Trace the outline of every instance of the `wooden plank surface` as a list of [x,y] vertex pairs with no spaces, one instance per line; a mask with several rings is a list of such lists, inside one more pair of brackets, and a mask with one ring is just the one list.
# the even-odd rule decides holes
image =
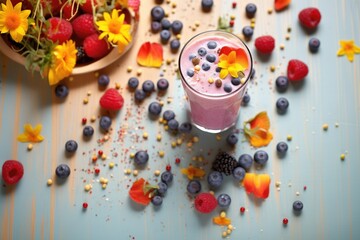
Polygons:
[[[150,9],[155,5],[153,1],[148,0],[141,3],[141,18],[139,30],[132,49],[124,57],[99,72],[110,75],[110,86],[121,85],[120,91],[125,99],[125,105],[118,115],[112,115],[113,122],[108,141],[102,142],[104,135],[98,127],[98,118],[93,124],[96,133],[90,141],[83,141],[81,119],[103,114],[98,103],[103,91],[98,88],[95,73],[83,74],[64,81],[71,91],[65,101],[59,101],[54,95],[54,90],[37,74],[31,75],[22,67],[0,53],[0,164],[9,159],[17,159],[23,163],[25,170],[24,178],[13,188],[2,186],[0,193],[0,239],[220,239],[224,228],[212,224],[212,218],[220,213],[220,209],[209,215],[200,215],[193,208],[193,203],[186,193],[187,178],[178,171],[190,163],[202,166],[208,171],[218,149],[226,150],[237,157],[244,153],[253,154],[256,150],[245,141],[243,135],[239,134],[240,141],[235,148],[228,147],[225,140],[230,131],[220,134],[221,139],[195,129],[191,134],[185,136],[181,145],[172,148],[171,143],[182,137],[165,131],[162,125],[148,118],[147,107],[150,102],[160,100],[164,102],[163,110],[172,109],[180,123],[187,120],[184,96],[180,81],[175,73],[177,66],[177,54],[171,54],[168,45],[164,46],[164,57],[173,61],[168,66],[165,62],[160,69],[139,67],[136,63],[136,53],[144,41],[159,42],[159,35],[150,33]],[[256,77],[249,85],[250,104],[242,108],[237,128],[242,128],[242,123],[264,109],[269,113],[274,140],[265,149],[271,158],[263,169],[252,168],[252,172],[271,174],[270,198],[260,201],[247,194],[241,186],[230,177],[226,178],[225,185],[214,194],[227,193],[232,197],[231,206],[226,211],[236,229],[228,237],[232,239],[360,239],[360,206],[357,202],[359,198],[360,142],[360,55],[356,55],[352,63],[344,57],[336,57],[340,39],[354,39],[356,44],[360,45],[360,2],[356,0],[313,0],[293,1],[286,11],[268,13],[268,9],[273,7],[273,1],[253,0],[258,8],[253,39],[261,35],[269,34],[276,38],[276,49],[268,60],[260,59],[254,48],[254,40],[247,42],[254,54]],[[242,27],[250,24],[244,13],[245,6],[249,1],[237,1],[237,7],[233,9],[230,1],[216,1],[212,13],[201,13],[199,0],[174,0],[170,4],[162,3],[171,20],[183,20],[182,45],[190,36],[202,31],[216,28],[218,16],[235,17],[234,33],[240,34]],[[124,174],[125,169],[135,169],[129,155],[141,149],[147,150],[150,155],[149,165],[137,175],[155,182],[154,170],[163,170],[170,163],[175,176],[161,207],[157,209],[150,205],[144,208],[132,203],[128,196],[129,187],[136,177]],[[162,75],[170,81],[170,88],[163,97],[154,93],[139,105],[135,104],[133,94],[126,89],[127,80],[139,71],[143,72],[139,78],[141,82],[148,79],[155,81]],[[303,84],[292,86],[284,93],[276,92],[275,79],[286,72],[287,61],[294,58],[302,60],[308,64],[310,71]],[[34,145],[33,151],[27,151],[27,144],[19,143],[15,138],[22,132],[24,123],[43,124],[44,142]],[[316,32],[308,33],[299,25],[297,17],[300,10],[310,6],[319,8],[323,16]],[[71,167],[72,173],[65,183],[46,186],[47,179],[54,178],[55,167],[61,163],[67,163]],[[285,140],[289,134],[294,138],[289,143],[289,151],[283,159],[276,155],[276,143]],[[109,157],[105,161],[97,160],[102,172],[97,176],[92,173],[94,165],[90,159],[100,149]],[[276,113],[275,102],[282,95],[290,101],[290,108],[284,116]],[[69,138],[79,142],[79,148],[74,156],[68,157],[64,155],[64,144]],[[314,36],[321,40],[320,52],[313,54],[308,51],[308,40]],[[300,200],[305,204],[302,214],[298,216],[292,212],[293,200]],[[106,189],[101,188],[98,177],[105,177],[110,180]],[[195,136],[200,140],[189,147],[185,144]],[[93,184],[92,193],[83,191],[86,184]],[[204,163],[193,161],[194,156],[203,156]],[[282,218],[289,218],[288,226],[283,227]],[[202,182],[204,191],[209,190],[205,178]],[[83,201],[90,205],[85,212],[82,208]],[[179,166],[174,164],[175,157],[182,159]],[[280,191],[274,186],[277,180],[281,182]],[[238,211],[241,206],[247,209],[243,215]],[[325,132],[321,126],[326,123],[330,128]],[[112,169],[107,166],[112,161],[117,165]],[[158,156],[159,150],[165,152],[163,159]],[[156,139],[157,134],[163,135],[160,143]],[[143,138],[144,131],[149,134],[148,140]],[[341,153],[346,155],[345,161],[340,160]],[[284,44],[285,50],[279,50],[280,44]],[[88,104],[83,103],[84,98],[90,99]],[[270,71],[270,66],[275,66],[275,72]],[[131,73],[127,72],[128,67],[134,68]],[[284,39],[288,33],[290,40]]]

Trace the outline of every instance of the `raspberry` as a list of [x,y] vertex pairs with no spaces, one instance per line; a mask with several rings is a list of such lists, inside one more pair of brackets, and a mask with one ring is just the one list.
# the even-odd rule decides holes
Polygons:
[[47,29],[47,38],[53,41],[53,42],[57,42],[61,44],[66,41],[69,40],[72,34],[73,30],[71,23],[63,19],[61,19],[57,17],[48,18],[49,26]]
[[300,12],[298,16],[300,23],[305,27],[311,29],[316,28],[316,27],[320,22],[321,18],[321,14],[319,10],[316,8],[306,8],[301,11]]
[[99,59],[107,55],[110,50],[110,49],[105,39],[99,39],[99,35],[95,33],[85,38],[83,44],[84,50],[87,56],[88,56],[94,59]]
[[124,99],[123,98],[116,89],[112,88],[106,90],[99,102],[101,107],[108,110],[120,110],[122,107],[124,103]]
[[264,36],[263,36],[256,38],[255,42],[255,46],[258,51],[262,53],[267,54],[271,53],[275,47],[275,40],[272,36],[266,35]]
[[298,81],[306,77],[308,73],[308,66],[303,62],[299,60],[293,59],[288,62],[287,73],[288,79],[291,81]]
[[[45,15],[49,15],[54,16],[58,14],[59,13],[62,6],[62,1],[60,0],[40,0],[40,2],[43,8],[44,14]],[[30,0],[29,2],[31,2]]]
[[198,211],[202,213],[211,213],[217,206],[217,200],[212,194],[208,193],[201,193],[197,195],[194,202],[195,208]]
[[98,0],[93,0],[95,1],[90,0],[86,0],[81,6],[80,4],[80,8],[84,11],[83,12],[91,14],[93,13],[92,2],[94,2],[94,6],[97,7],[99,4],[100,6],[100,1]]
[[140,0],[128,0],[128,6],[132,8],[135,12],[139,11],[140,4]]
[[74,16],[76,12],[76,8],[75,6],[73,7],[71,3],[66,3],[63,8],[62,12],[63,16],[66,20],[68,20]]
[[5,161],[2,167],[2,177],[5,183],[10,185],[15,184],[23,177],[24,171],[23,166],[19,161],[13,160],[9,160]]
[[93,15],[91,14],[82,14],[73,20],[72,23],[73,30],[77,37],[78,37],[81,39],[83,39],[97,32],[97,31],[94,24]]

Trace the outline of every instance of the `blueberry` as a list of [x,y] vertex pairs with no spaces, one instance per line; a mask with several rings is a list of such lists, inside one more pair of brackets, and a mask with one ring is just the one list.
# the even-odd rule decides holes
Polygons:
[[282,97],[278,99],[276,103],[276,107],[279,113],[285,113],[289,106],[289,103],[287,99],[283,97]]
[[210,49],[215,49],[217,47],[217,43],[214,41],[210,41],[207,43],[207,47]]
[[226,139],[226,141],[229,145],[233,146],[238,142],[238,138],[236,134],[234,133],[232,133],[228,135]]
[[251,155],[247,154],[244,154],[240,155],[238,162],[240,167],[244,168],[246,171],[250,170],[251,167],[253,162],[253,157]]
[[169,86],[169,84],[168,80],[164,78],[160,78],[157,82],[157,89],[163,91],[167,90]]
[[112,120],[107,116],[102,116],[100,119],[100,120],[99,124],[102,129],[106,131],[109,129],[112,123]]
[[254,31],[252,30],[254,29],[249,26],[245,26],[242,30],[242,32],[245,38],[251,38],[253,34]]
[[298,201],[294,201],[293,206],[293,210],[297,212],[298,212],[302,211],[303,207],[303,203],[301,201],[297,200]]
[[254,157],[254,161],[259,164],[262,165],[264,165],[268,160],[268,156],[267,152],[266,152],[263,150],[259,150],[255,152]]
[[225,83],[224,86],[224,91],[228,93],[230,93],[232,91],[232,87],[230,83]]
[[169,30],[164,29],[164,31],[163,29],[160,33],[160,37],[161,43],[166,44],[169,40],[171,36],[171,34]]
[[214,172],[209,173],[207,179],[208,184],[212,187],[216,188],[220,187],[223,181],[223,176],[220,172],[216,171],[212,171]]
[[175,118],[175,113],[171,110],[166,110],[163,114],[163,119],[167,121],[171,121],[170,120]]
[[173,119],[169,120],[167,124],[170,130],[174,130],[172,131],[178,130],[179,124],[177,120],[176,119]]
[[221,70],[221,68],[220,67],[216,67],[215,71],[218,72],[222,71]]
[[187,133],[191,132],[192,128],[192,124],[189,122],[186,122],[182,123],[179,127],[179,131],[182,133]]
[[194,70],[192,69],[187,69],[187,74],[189,77],[193,77],[194,75]]
[[151,200],[152,204],[155,206],[161,206],[163,201],[163,197],[162,197],[158,195],[154,196]]
[[68,87],[64,85],[60,84],[56,86],[55,91],[55,95],[59,98],[64,98],[68,95],[69,91]]
[[197,55],[193,53],[189,55],[189,59],[190,61],[196,57],[197,57]]
[[210,54],[206,55],[206,60],[211,63],[215,62],[216,60],[216,56],[213,54]]
[[251,100],[250,95],[246,92],[243,97],[242,102],[244,105],[247,105],[250,101]]
[[170,29],[172,24],[171,23],[168,19],[164,18],[161,20],[161,23],[162,29],[166,29],[169,30]]
[[151,80],[147,80],[143,82],[142,86],[142,90],[146,93],[150,93],[155,90],[155,86],[153,82]]
[[134,96],[136,101],[140,102],[146,98],[146,93],[141,89],[137,89],[135,92]]
[[94,130],[93,127],[89,126],[85,126],[83,130],[83,136],[88,137],[92,136],[94,134]]
[[240,181],[243,180],[244,176],[245,178],[245,173],[246,173],[245,169],[241,167],[236,167],[233,171],[233,173],[232,174],[235,179]]
[[207,12],[211,11],[213,4],[213,0],[202,0],[201,3],[202,10],[205,12]]
[[207,54],[207,50],[203,47],[202,47],[198,49],[198,54],[201,56],[205,56]]
[[247,4],[245,9],[247,17],[249,18],[253,18],[256,12],[257,8],[255,4],[251,3]]
[[171,28],[174,35],[175,33],[175,35],[180,33],[181,32],[183,27],[183,23],[182,22],[178,20],[174,20],[171,26]]
[[137,152],[136,153],[134,157],[134,162],[138,165],[144,165],[148,162],[149,158],[149,156],[147,152],[148,151],[141,150]]
[[133,90],[137,88],[139,84],[139,82],[138,78],[134,77],[130,77],[132,78],[129,78],[128,83],[128,87]]
[[172,53],[175,53],[179,50],[180,46],[180,41],[178,39],[174,39],[170,41],[170,49]]
[[289,85],[289,81],[287,77],[285,76],[281,76],[277,77],[277,78],[275,82],[276,86],[276,87],[279,92],[283,92],[286,91]]
[[70,174],[71,171],[68,165],[64,164],[59,164],[61,165],[58,165],[55,171],[57,177],[62,178],[60,179],[64,179],[67,178]]
[[314,53],[317,52],[320,46],[320,40],[314,37],[310,39],[309,42],[309,47],[310,51]]
[[77,142],[73,140],[68,140],[65,145],[65,151],[69,153],[73,153],[77,150],[78,146]]
[[162,30],[162,26],[160,22],[156,21],[152,21],[151,26],[151,32],[153,33],[157,33],[161,31]]
[[158,193],[163,195],[164,194],[166,193],[168,188],[167,184],[163,182],[159,182],[158,185],[157,193],[158,191]]
[[103,74],[99,76],[98,79],[98,85],[104,87],[108,85],[110,81],[110,79],[108,75]]
[[151,102],[148,108],[149,113],[154,116],[159,116],[162,110],[162,105],[161,107],[160,103],[156,102],[152,102],[152,104]]
[[204,71],[206,71],[210,70],[211,66],[207,63],[203,63],[202,66],[201,66]]
[[231,199],[229,195],[227,194],[220,194],[217,199],[218,205],[223,208],[225,208],[229,207],[231,203]]
[[241,81],[240,78],[233,78],[232,77],[231,82],[234,86],[236,86],[240,85]]
[[173,175],[170,171],[166,171],[162,173],[160,178],[162,179],[160,180],[168,185],[173,181]]
[[187,185],[187,191],[191,194],[196,194],[200,192],[201,190],[201,183],[197,180],[191,180]]
[[153,21],[157,21],[159,22],[164,18],[165,14],[165,12],[163,8],[159,6],[156,6],[151,9],[151,17]]
[[281,154],[285,154],[287,152],[288,148],[288,146],[286,142],[279,142],[276,147],[278,153]]

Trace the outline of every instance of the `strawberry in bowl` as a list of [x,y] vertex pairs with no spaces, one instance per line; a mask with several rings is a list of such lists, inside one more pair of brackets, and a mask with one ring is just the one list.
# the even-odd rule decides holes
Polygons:
[[[131,46],[136,32],[139,19],[139,10],[140,0],[119,0],[115,1],[93,0],[80,1],[76,0],[43,0],[34,2],[26,0],[6,0],[0,7],[0,26],[1,34],[0,41],[1,51],[10,58],[24,65],[30,71],[39,71],[42,77],[48,79],[50,86],[73,74],[79,74],[100,69],[112,63],[122,56]],[[8,21],[11,17],[15,21]]]

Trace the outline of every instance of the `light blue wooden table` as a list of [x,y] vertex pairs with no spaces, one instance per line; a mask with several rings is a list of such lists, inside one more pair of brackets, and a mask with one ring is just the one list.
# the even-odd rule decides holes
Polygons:
[[[38,74],[32,75],[0,53],[0,164],[9,159],[16,159],[23,163],[25,170],[24,178],[13,188],[1,185],[0,196],[0,239],[213,239],[220,239],[225,228],[213,224],[211,218],[219,214],[220,209],[209,215],[200,215],[193,208],[193,203],[186,193],[187,178],[178,171],[190,163],[202,166],[208,171],[211,162],[219,149],[225,150],[237,157],[244,153],[253,154],[256,150],[250,147],[241,133],[239,142],[234,149],[227,146],[225,139],[229,131],[220,134],[220,140],[214,135],[203,133],[195,129],[191,134],[186,136],[181,145],[172,148],[171,143],[179,138],[165,131],[162,125],[148,118],[147,107],[150,102],[160,100],[164,102],[164,110],[171,109],[175,111],[180,122],[186,120],[184,93],[180,82],[174,73],[176,61],[159,69],[140,68],[136,64],[136,54],[139,47],[145,40],[158,41],[158,35],[149,34],[149,9],[154,5],[153,1],[142,1],[140,29],[134,47],[125,57],[100,72],[109,74],[112,86],[120,82],[125,105],[118,115],[113,116],[112,131],[107,142],[97,141],[105,136],[98,129],[98,118],[93,124],[96,133],[90,141],[83,141],[81,119],[101,115],[98,99],[104,91],[98,89],[94,73],[75,76],[73,81],[64,81],[70,89],[70,94],[63,103],[57,100],[52,90]],[[268,61],[260,60],[255,52],[253,41],[247,42],[254,53],[256,76],[249,86],[250,104],[242,108],[237,127],[242,127],[242,122],[265,110],[269,113],[274,140],[265,149],[271,156],[265,168],[259,169],[253,168],[251,172],[266,173],[271,175],[270,197],[264,201],[259,201],[246,194],[243,188],[229,176],[222,188],[214,194],[227,193],[232,197],[231,207],[226,211],[236,229],[228,237],[232,239],[360,239],[360,189],[358,185],[360,178],[360,55],[356,55],[352,63],[344,57],[336,57],[340,39],[352,39],[360,45],[360,2],[356,0],[313,0],[293,1],[288,9],[282,12],[269,14],[268,9],[272,7],[272,1],[253,0],[258,7],[254,37],[269,34],[276,38],[277,47]],[[171,20],[180,19],[185,23],[182,44],[191,34],[215,27],[218,16],[236,16],[234,32],[239,34],[243,26],[251,24],[244,16],[244,7],[249,1],[239,1],[235,10],[231,6],[232,1],[215,1],[215,8],[210,14],[199,13],[199,1],[171,1],[178,4],[173,8],[171,4],[163,4]],[[150,205],[144,208],[132,203],[128,196],[129,187],[136,177],[124,174],[125,169],[135,169],[129,155],[141,149],[147,150],[150,155],[148,169],[139,170],[139,176],[155,182],[154,170],[163,170],[169,162],[175,176],[161,207],[157,209]],[[135,76],[138,69],[142,71],[140,81],[148,79],[155,81],[162,74],[170,80],[170,88],[165,96],[152,95],[139,105],[134,104],[133,95],[125,87],[128,77]],[[300,86],[291,86],[284,94],[275,90],[275,77],[285,73],[288,59],[300,59],[308,64],[310,71],[308,76]],[[27,151],[27,144],[19,143],[16,139],[25,123],[42,124],[45,141],[35,145],[32,151]],[[319,7],[323,16],[317,31],[310,34],[304,31],[298,22],[297,15],[300,10],[310,6]],[[65,183],[47,186],[47,179],[54,178],[55,167],[61,163],[67,163],[71,167],[72,173]],[[100,149],[109,157],[106,161],[98,160],[101,173],[97,176],[87,170],[94,170],[91,158]],[[275,109],[275,102],[281,95],[290,101],[290,107],[286,115],[279,115]],[[69,138],[79,142],[79,148],[74,156],[68,157],[64,155],[64,144]],[[276,142],[286,141],[288,135],[292,136],[287,155],[280,159],[276,153]],[[307,42],[313,35],[321,40],[320,52],[313,54],[308,51]],[[291,211],[294,200],[300,200],[305,204],[302,214],[298,216]],[[200,141],[187,148],[186,142],[193,136],[197,136]],[[102,189],[99,177],[109,178],[107,189]],[[177,55],[171,54],[165,45],[165,59],[176,59]],[[203,156],[205,164],[192,161],[193,156]],[[92,193],[84,191],[85,184],[92,184]],[[283,227],[282,218],[289,218],[288,226]],[[82,208],[83,201],[90,205],[85,212]],[[182,159],[179,166],[174,164],[175,157]],[[206,180],[202,180],[204,191],[208,190]],[[162,134],[162,141],[156,141],[156,134]],[[243,206],[247,211],[242,215],[238,209]],[[165,151],[165,156],[160,158],[157,151]],[[112,161],[117,165],[112,169],[107,166]],[[127,73],[127,66],[133,66],[133,72]],[[328,131],[323,131],[322,124],[328,124]],[[83,98],[89,98],[89,104],[83,104]],[[143,138],[144,131],[149,134],[148,140]],[[279,191],[275,185],[277,181],[281,182]],[[340,160],[340,154],[345,154],[345,161]],[[276,68],[274,72],[269,71],[272,64]],[[280,44],[284,44],[284,50],[279,49]],[[199,28],[195,26],[197,20],[200,24]],[[291,39],[285,40],[287,33]]]

